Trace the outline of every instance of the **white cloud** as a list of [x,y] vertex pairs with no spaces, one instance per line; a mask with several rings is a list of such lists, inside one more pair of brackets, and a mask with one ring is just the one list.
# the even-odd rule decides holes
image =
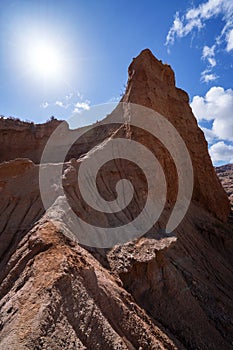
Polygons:
[[82,94],[78,91],[77,90],[76,94],[78,98],[82,101],[84,99],[84,95]]
[[54,104],[55,106],[64,107],[63,102],[61,101],[56,101]]
[[86,110],[90,109],[90,101],[86,100],[84,100],[84,96],[78,91],[74,91],[76,92],[71,92],[66,95],[65,97],[60,100],[58,100],[51,102],[42,102],[40,106],[45,109],[49,107],[54,107],[54,106],[66,109],[71,113],[81,113],[82,110]]
[[111,97],[106,103],[116,103],[120,101],[120,96],[115,97],[116,96]]
[[222,87],[211,87],[204,97],[198,96],[194,96],[191,105],[192,109],[198,121],[206,120],[209,121],[213,121],[212,131],[218,139],[223,139],[233,141],[233,90],[231,89],[224,90]]
[[73,91],[72,93],[71,91],[69,94],[65,96],[65,100],[71,100],[74,95]]
[[227,39],[227,45],[226,49],[228,53],[230,51],[233,50],[233,29],[232,29],[228,32]]
[[89,110],[90,108],[90,101],[87,100],[83,102],[78,102],[74,104],[74,106],[75,108],[74,107],[73,113],[80,113],[84,110]]
[[195,19],[195,18],[188,20],[186,24],[185,25],[185,21],[184,17],[179,18],[179,12],[177,12],[175,16],[173,24],[169,31],[167,35],[166,41],[166,45],[169,45],[174,44],[175,38],[176,36],[181,38],[187,35],[195,28],[199,29],[199,31],[202,27],[202,24],[200,20],[201,19]]
[[204,82],[209,82],[216,79],[216,75],[211,73],[211,71],[217,64],[215,57],[220,45],[224,44],[224,49],[227,53],[233,50],[233,0],[208,0],[195,7],[187,10],[185,14],[181,16],[177,11],[172,25],[166,37],[166,45],[169,46],[174,44],[176,38],[181,38],[186,36],[196,30],[201,31],[206,25],[208,20],[212,18],[220,17],[223,24],[223,28],[217,37],[213,38],[213,42],[212,46],[204,45],[202,53],[202,59],[208,61],[208,67],[202,74],[201,80]]
[[214,46],[210,47],[206,45],[203,47],[202,58],[203,60],[207,60],[210,66],[211,67],[212,67],[216,66],[215,51],[215,47],[217,46],[213,45]]
[[210,72],[212,71],[212,70],[216,65],[217,63],[215,57],[215,51],[216,45],[213,45],[210,47],[206,45],[203,48],[202,55],[201,59],[208,62],[208,66],[207,67],[201,74],[201,79],[199,79],[203,82],[208,83],[216,80],[219,77],[215,74]]
[[49,103],[47,102],[43,102],[41,105],[42,108],[46,109],[49,105]]
[[233,147],[232,145],[228,145],[222,141],[216,143],[209,148],[209,152],[212,159],[213,163],[223,162],[228,163],[233,163]]
[[220,13],[221,11],[221,7],[223,4],[224,0],[208,0],[208,1],[202,4],[201,4],[196,8],[190,9],[186,14],[186,19],[189,20],[195,18],[199,18],[197,17],[204,19],[208,19]]
[[66,109],[70,106],[70,104],[66,104],[62,101],[57,101],[53,104],[56,106]]
[[176,13],[175,18],[173,24],[168,33],[166,40],[166,44],[169,45],[174,43],[176,36],[181,38],[189,34],[194,28],[199,30],[203,28],[206,20],[221,13],[225,13],[229,11],[222,4],[227,3],[232,0],[209,0],[195,8],[189,9],[186,14],[180,17],[178,12]]
[[211,144],[215,141],[213,140],[216,140],[216,136],[214,132],[210,129],[203,127],[202,128],[203,133],[204,131],[205,137],[206,139],[209,144]]
[[218,79],[218,76],[216,74],[212,73],[211,74],[209,69],[206,70],[204,70],[201,74],[201,79],[199,79],[203,82],[208,83],[214,81]]

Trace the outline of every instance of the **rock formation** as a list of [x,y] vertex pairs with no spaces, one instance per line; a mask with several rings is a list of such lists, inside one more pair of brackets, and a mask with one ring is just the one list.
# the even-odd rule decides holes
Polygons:
[[[74,235],[63,210],[63,203],[56,186],[56,180],[50,183],[48,194],[52,205],[46,213],[41,202],[39,187],[39,168],[49,169],[57,166],[55,158],[54,163],[38,164],[45,144],[52,132],[60,122],[54,121],[41,125],[28,124],[1,119],[0,124],[1,163],[0,168],[1,224],[0,260],[0,348],[4,350],[17,349],[133,349],[231,349],[233,342],[232,250],[233,246],[232,236],[233,225],[228,216],[230,212],[229,202],[211,163],[203,133],[198,127],[189,105],[187,93],[175,87],[174,73],[171,68],[157,60],[149,50],[144,50],[129,66],[129,80],[122,101],[136,103],[151,108],[165,116],[177,129],[188,147],[194,168],[194,187],[193,198],[186,216],[173,234],[158,234],[155,227],[139,239],[107,249],[93,248],[80,245],[73,239]],[[100,124],[96,129],[87,130],[86,136],[73,146],[64,164],[64,187],[76,213],[83,207],[87,219],[95,215],[82,204],[78,186],[75,180],[84,154],[94,160],[100,146],[104,148],[108,138],[127,137],[126,125],[108,126]],[[171,210],[176,198],[177,174],[170,155],[157,140],[138,128],[132,128],[131,137],[149,147],[159,160],[165,170],[169,193],[166,210]],[[132,177],[135,182],[136,198],[141,198],[145,179],[132,164],[116,162],[105,165],[103,175],[99,177],[99,188],[105,198],[109,199],[115,195],[114,186],[121,175]],[[110,226],[123,218],[114,216],[108,218],[102,217]],[[134,217],[138,212],[130,207],[129,216]],[[136,199],[136,204],[143,205],[142,199]],[[67,126],[64,135],[77,131],[69,131]],[[161,223],[166,216],[166,211],[161,217]]]
[[220,166],[216,168],[216,172],[222,184],[222,185],[226,192],[230,200],[231,204],[232,207],[233,205],[233,164],[229,164],[221,166]]
[[51,134],[60,123],[57,119],[52,119],[48,122],[44,124],[40,124],[36,125],[33,123],[27,122],[23,122],[17,119],[12,118],[8,119],[1,117],[0,120],[0,161],[2,162],[12,160],[16,158],[28,158],[35,163],[39,163],[41,158],[41,154],[48,139]]
[[[165,116],[175,127],[183,138],[190,153],[193,165],[195,179],[194,186],[193,199],[202,205],[203,207],[212,212],[219,218],[224,220],[228,217],[229,211],[229,204],[225,194],[216,175],[208,153],[206,140],[202,131],[198,126],[188,102],[189,98],[186,92],[176,87],[174,73],[169,65],[163,64],[154,57],[150,50],[147,49],[141,52],[140,56],[133,60],[128,70],[129,76],[128,82],[125,94],[122,101],[134,103],[151,108]],[[159,158],[166,159],[163,154]]]

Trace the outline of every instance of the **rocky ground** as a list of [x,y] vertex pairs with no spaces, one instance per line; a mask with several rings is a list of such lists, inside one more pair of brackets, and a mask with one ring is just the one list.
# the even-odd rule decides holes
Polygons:
[[[39,169],[50,170],[58,166],[56,157],[43,164],[38,163],[46,141],[59,122],[54,120],[40,126],[28,123],[0,120],[1,161],[0,170],[0,236],[0,350],[52,349],[67,349],[136,349],[140,350],[163,349],[230,349],[233,345],[233,300],[232,287],[233,283],[232,258],[233,242],[232,237],[233,229],[228,198],[220,183],[210,160],[204,135],[198,126],[189,106],[187,93],[175,87],[174,74],[170,66],[163,64],[155,58],[149,50],[144,50],[129,66],[129,78],[123,102],[133,102],[150,108],[162,114],[176,127],[186,144],[192,160],[194,172],[194,187],[192,200],[185,218],[173,233],[167,234],[158,231],[171,214],[177,196],[179,181],[172,157],[157,140],[141,129],[124,125],[113,126],[109,115],[109,126],[98,124],[96,131],[86,129],[86,136],[74,144],[64,164],[64,178],[63,185],[74,211],[86,220],[91,218],[101,225],[117,226],[122,218],[134,217],[144,203],[145,177],[132,165],[116,161],[104,167],[103,173],[99,178],[99,187],[105,198],[113,198],[117,178],[127,176],[134,182],[136,210],[131,206],[128,215],[105,215],[100,217],[88,207],[83,205],[76,179],[80,165],[85,159],[84,154],[94,161],[96,154],[104,148],[108,139],[128,136],[130,127],[130,139],[142,142],[158,158],[166,174],[168,190],[164,212],[156,225],[143,237],[109,248],[92,248],[79,243],[74,228],[69,222],[64,202],[55,178],[50,178],[47,195],[51,203],[50,208],[45,212],[39,192]],[[225,188],[229,188],[232,165],[216,169]],[[63,149],[70,132],[67,125],[63,130],[59,150]]]

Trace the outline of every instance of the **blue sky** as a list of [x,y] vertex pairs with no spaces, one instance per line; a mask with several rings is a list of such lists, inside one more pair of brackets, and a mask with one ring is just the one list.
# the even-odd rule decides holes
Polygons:
[[[175,72],[177,85],[188,92],[193,110],[208,139],[211,157],[215,164],[233,162],[233,90],[232,81],[233,73],[233,0],[165,0],[160,2],[155,0],[135,1],[112,0],[92,1],[85,0],[47,1],[19,0],[21,1],[0,0],[0,114],[43,123],[53,115],[63,119],[68,118],[74,110],[78,112],[87,109],[92,105],[118,100],[123,91],[127,78],[127,68],[133,57],[137,56],[142,49],[150,48],[157,58],[171,65]],[[38,56],[44,56],[45,62],[38,61]]]

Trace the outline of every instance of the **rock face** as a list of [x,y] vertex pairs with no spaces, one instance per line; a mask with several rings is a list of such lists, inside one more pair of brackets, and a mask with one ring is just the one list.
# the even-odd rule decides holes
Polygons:
[[233,205],[233,164],[228,164],[226,165],[220,166],[216,168],[216,172],[230,200],[231,204],[232,207]]
[[[158,112],[164,116],[173,124],[184,140],[191,156],[195,176],[193,198],[196,201],[205,208],[213,213],[219,218],[225,221],[229,213],[229,202],[216,175],[209,155],[206,141],[203,132],[198,126],[188,102],[189,98],[186,92],[176,87],[174,73],[169,65],[163,64],[154,57],[150,50],[145,49],[138,57],[134,59],[128,69],[129,77],[125,94],[122,101],[138,104],[152,109]],[[166,159],[163,154],[161,154],[160,159]],[[167,165],[168,169],[171,166]]]
[[16,158],[28,158],[35,163],[39,163],[43,149],[49,137],[54,130],[61,122],[55,119],[53,119],[45,124],[37,125],[33,123],[25,122],[16,119],[8,119],[0,118],[0,162],[12,160]]
[[70,135],[74,134],[78,136],[80,132],[85,133],[83,137],[78,138],[67,154],[66,160],[73,158],[77,158],[81,156],[110,136],[114,129],[114,125],[101,126],[98,121],[95,125],[96,127],[94,131],[91,130],[87,133],[89,126],[74,130],[70,130],[68,125],[65,121],[60,121],[54,118],[43,124],[36,124],[22,121],[13,118],[7,119],[0,117],[0,162],[9,161],[18,158],[28,158],[36,164],[40,163],[45,146],[50,136],[58,126],[62,124],[61,128],[62,136],[60,142],[57,146],[57,150],[58,158],[54,155],[50,161],[55,162],[59,160],[59,153],[63,151],[67,144],[69,145]]
[[[107,249],[100,249],[83,246],[77,243],[63,207],[64,200],[55,179],[50,184],[47,195],[52,204],[46,214],[41,201],[39,187],[39,169],[50,169],[58,166],[55,158],[53,163],[38,164],[46,140],[59,122],[53,121],[51,125],[34,126],[37,136],[23,123],[1,120],[0,142],[2,142],[0,172],[0,238],[0,346],[2,350],[55,349],[146,349],[232,349],[233,339],[232,253],[233,245],[232,235],[233,223],[228,217],[229,203],[212,166],[203,134],[198,128],[189,106],[186,93],[175,87],[174,74],[170,67],[157,60],[149,50],[144,50],[129,66],[129,79],[125,95],[122,100],[150,107],[162,114],[176,127],[186,143],[193,163],[195,182],[193,199],[187,214],[174,234],[158,234],[155,226],[142,238]],[[79,167],[85,157],[78,158],[87,152],[87,157],[94,161],[98,150],[103,149],[110,138],[127,137],[126,125],[106,126],[100,124],[97,129],[87,130],[87,136],[73,146],[65,162],[63,186],[74,210],[78,213],[83,210],[84,219],[96,219],[98,213],[92,211],[82,203],[77,182]],[[115,185],[119,178],[128,176],[135,184],[137,210],[130,206],[124,217],[132,219],[140,210],[146,178],[132,164],[117,162],[107,164],[97,180],[102,196],[110,201],[115,195]],[[177,174],[170,155],[157,140],[140,130],[132,128],[131,137],[149,147],[166,170],[166,178],[171,195],[167,199],[168,209],[176,199]],[[118,224],[123,217],[119,214],[108,217],[102,216],[101,224],[105,219],[108,225]],[[21,148],[22,136],[29,135],[27,140]],[[231,170],[227,168],[216,172],[222,174]],[[3,142],[2,135],[8,135]],[[14,140],[10,139],[9,135],[14,135]],[[64,136],[71,132],[67,129]]]

